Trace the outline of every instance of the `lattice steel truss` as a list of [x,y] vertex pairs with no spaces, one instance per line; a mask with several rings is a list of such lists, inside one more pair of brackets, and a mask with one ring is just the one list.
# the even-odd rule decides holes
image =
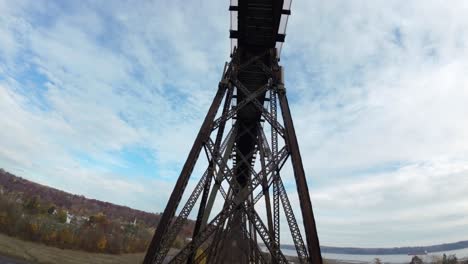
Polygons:
[[[274,48],[265,53],[254,57],[241,64],[238,52],[233,53],[231,62],[226,64],[216,95],[198,134],[166,207],[145,258],[144,263],[232,263],[231,258],[236,257],[234,263],[289,263],[280,246],[280,214],[284,214],[300,263],[322,263],[313,212],[301,158],[282,77],[282,70],[278,63]],[[304,241],[280,173],[287,159],[291,160],[300,203],[300,210],[295,211],[302,215],[306,241]],[[197,216],[192,238],[175,256],[167,257],[169,251],[181,229],[197,204],[198,210],[191,215]],[[176,212],[199,156],[203,150],[208,162],[208,167],[198,181],[177,216]],[[253,89],[251,84],[256,81],[247,78],[251,76],[261,76],[266,82]],[[223,200],[222,206],[215,206],[215,200]],[[265,252],[260,248],[259,243],[263,243]],[[280,111],[282,122],[277,118]],[[249,87],[244,83],[249,81]],[[281,213],[280,202],[283,209]]]

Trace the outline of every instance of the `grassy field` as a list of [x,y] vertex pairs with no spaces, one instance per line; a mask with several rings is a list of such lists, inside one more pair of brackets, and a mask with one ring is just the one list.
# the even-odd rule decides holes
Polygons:
[[[25,261],[32,264],[112,264],[129,264],[142,263],[144,257],[144,253],[118,255],[102,254],[92,253],[81,251],[63,249],[47,246],[37,243],[22,240],[2,234],[0,234],[0,255],[14,258]],[[323,263],[330,264],[347,264],[344,262],[339,262],[331,260],[327,260]],[[172,251],[168,254],[174,254]]]
[[0,234],[0,255],[8,256],[20,259],[35,264],[79,264],[88,263],[92,264],[96,263],[108,264],[112,263],[121,264],[127,264],[142,263],[144,257],[144,253],[119,255],[101,254],[70,250],[63,250],[58,248],[46,246],[42,244],[25,241],[12,237]]

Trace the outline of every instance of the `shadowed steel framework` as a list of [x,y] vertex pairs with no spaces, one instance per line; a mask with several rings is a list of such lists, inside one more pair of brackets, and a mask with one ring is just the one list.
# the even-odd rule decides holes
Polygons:
[[[293,241],[299,262],[321,264],[322,260],[309,192],[284,84],[282,67],[278,64],[291,4],[291,1],[264,0],[232,1],[229,9],[231,13],[231,61],[226,63],[218,89],[162,215],[144,260],[144,264],[157,263],[290,263],[282,252],[280,234],[289,233]],[[189,216],[197,217],[191,240],[179,251],[172,256],[168,256],[169,250]],[[301,208],[293,208],[281,176],[283,167],[290,159]],[[207,169],[200,175],[193,175],[195,164],[206,157]],[[187,188],[190,178],[197,179],[194,188]],[[295,214],[300,214],[303,223],[298,223]],[[183,196],[188,197],[179,208]]]

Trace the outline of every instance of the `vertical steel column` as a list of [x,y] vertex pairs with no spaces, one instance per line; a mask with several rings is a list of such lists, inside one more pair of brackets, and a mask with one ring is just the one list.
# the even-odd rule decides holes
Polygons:
[[[274,179],[273,184],[273,225],[274,239],[279,248],[280,246],[280,209],[279,192],[278,183],[276,179],[278,172],[278,165],[277,167],[278,162],[277,160],[273,160],[275,164],[272,175],[273,179]],[[270,89],[270,112],[273,122],[277,122],[277,94],[276,89]],[[272,154],[272,158],[276,157],[278,153],[278,133],[275,127],[273,125],[271,128],[271,140]]]
[[[193,239],[197,236],[201,228],[204,224],[202,222],[208,197],[210,191],[212,178],[214,177],[215,166],[216,164],[215,160],[220,156],[222,138],[223,138],[226,122],[226,118],[222,118],[220,125],[217,132],[213,153],[213,155],[209,163],[208,174],[206,183],[203,191],[202,198],[200,204],[196,222],[192,238]],[[230,86],[226,95],[223,109],[222,113],[222,117],[226,116],[230,106],[231,102],[232,94],[233,90]],[[195,258],[196,252],[188,259],[187,263],[192,263]]]
[[[272,216],[271,203],[269,191],[268,181],[267,177],[263,177],[262,184],[262,188],[263,194],[265,198],[265,206],[266,210],[267,218],[268,229],[271,237],[275,237],[275,233],[274,228]],[[261,167],[264,174],[266,174],[266,170],[265,157],[266,159],[265,150],[265,145],[264,140],[266,140],[263,136],[263,131],[259,131],[259,143],[260,157]]]
[[286,143],[291,156],[292,162],[297,188],[306,236],[308,249],[311,263],[318,264],[322,264],[322,260],[321,253],[314,215],[304,170],[295,131],[285,90],[281,84],[278,95],[284,123],[285,125],[285,129]]
[[[218,257],[219,249],[218,251],[220,241],[223,234],[224,226],[227,224],[223,223],[222,225],[218,227],[218,229],[214,235],[213,234],[213,239],[210,251],[208,254],[207,259],[207,263],[216,263],[216,258]],[[229,194],[228,194],[225,201],[224,202],[223,208],[227,208],[226,207],[229,201]]]
[[205,226],[211,213],[214,203],[216,197],[219,190],[221,186],[221,182],[224,180],[227,161],[232,153],[233,146],[236,138],[237,132],[236,126],[232,132],[227,140],[226,144],[226,148],[222,159],[221,160],[220,165],[218,169],[218,172],[215,178],[215,182],[209,197],[204,211],[204,215],[202,221],[202,228]]
[[201,150],[204,144],[210,135],[212,123],[216,115],[218,109],[226,92],[227,86],[224,82],[219,83],[218,90],[206,116],[186,161],[176,183],[175,187],[170,197],[167,205],[162,215],[143,262],[145,264],[152,264],[161,247],[161,243],[168,230],[170,222],[174,215],[184,191],[188,182]]

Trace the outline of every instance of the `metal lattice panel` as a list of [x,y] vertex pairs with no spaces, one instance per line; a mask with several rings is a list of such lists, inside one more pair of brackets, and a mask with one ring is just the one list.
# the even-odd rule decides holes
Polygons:
[[[321,255],[309,192],[282,77],[282,68],[278,65],[279,51],[275,48],[277,41],[284,41],[284,30],[280,22],[282,15],[290,15],[289,6],[283,7],[283,0],[239,0],[235,6],[230,6],[230,10],[237,13],[236,28],[231,30],[231,37],[236,38],[237,43],[231,55],[232,59],[225,66],[218,89],[170,197],[145,257],[144,264],[163,263],[289,263],[281,249],[282,237],[288,230],[300,263],[322,264]],[[289,160],[291,161],[301,209],[294,211],[281,177],[283,166]],[[168,251],[190,216],[196,216],[194,231],[190,241],[173,256],[168,256]],[[205,155],[208,166],[192,190],[186,190],[196,164]],[[299,214],[303,220],[306,241],[296,219]],[[178,215],[175,215],[183,196],[187,197]],[[281,214],[285,217],[287,223],[282,223]],[[265,252],[261,248],[259,242],[263,243]],[[283,229],[282,225],[288,225],[289,229]],[[277,120],[280,113],[282,121]],[[206,154],[199,156],[202,151]]]

